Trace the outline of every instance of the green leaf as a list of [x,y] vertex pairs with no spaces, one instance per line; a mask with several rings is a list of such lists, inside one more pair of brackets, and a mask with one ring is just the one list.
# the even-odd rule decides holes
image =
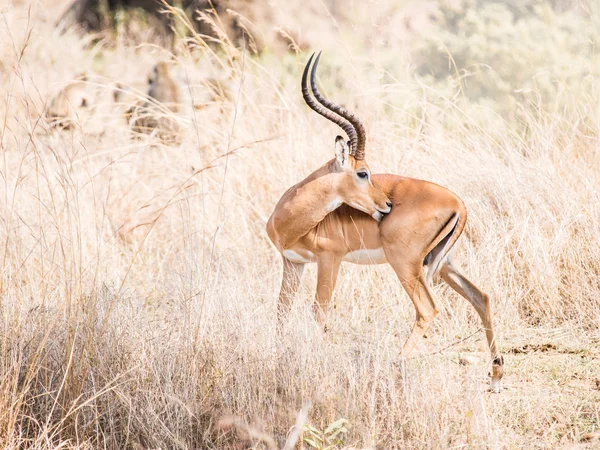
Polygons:
[[330,440],[334,439],[340,434],[344,434],[348,432],[348,429],[345,427],[341,427],[329,435],[328,437]]
[[326,428],[324,432],[326,435],[331,433],[333,431],[342,427],[348,423],[347,419],[342,418],[335,421],[332,423]]
[[321,431],[309,424],[305,424],[304,427],[304,429],[318,436],[319,435],[321,435]]
[[303,440],[305,443],[316,449],[320,449],[321,447],[319,444],[315,443],[312,439],[308,438],[305,437]]

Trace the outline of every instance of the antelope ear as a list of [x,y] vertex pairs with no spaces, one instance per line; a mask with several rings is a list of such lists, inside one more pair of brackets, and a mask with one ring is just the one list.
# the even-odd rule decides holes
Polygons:
[[336,157],[337,162],[340,168],[344,168],[348,165],[349,148],[346,142],[341,136],[337,136],[335,141]]

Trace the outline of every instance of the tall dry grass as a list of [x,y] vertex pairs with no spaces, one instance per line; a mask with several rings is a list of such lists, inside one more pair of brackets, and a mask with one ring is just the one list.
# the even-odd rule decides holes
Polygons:
[[[442,312],[402,376],[396,364],[400,346],[411,328],[414,310],[390,268],[343,265],[326,334],[318,330],[309,312],[315,284],[314,268],[309,269],[282,337],[275,336],[275,313],[281,263],[265,232],[265,223],[281,193],[332,157],[335,128],[304,107],[299,92],[299,76],[307,55],[250,57],[231,48],[213,54],[197,39],[201,51],[176,50],[188,102],[202,93],[202,77],[227,70],[236,87],[232,102],[210,105],[178,117],[184,130],[180,146],[164,146],[153,135],[135,139],[111,107],[100,107],[71,133],[52,130],[42,117],[44,104],[61,83],[83,70],[96,74],[99,99],[115,79],[135,84],[166,51],[150,46],[94,44],[70,32],[60,36],[49,21],[40,20],[34,6],[30,15],[22,8],[3,9],[0,24],[1,163],[0,206],[0,444],[1,448],[267,448],[257,437],[262,431],[282,446],[301,409],[310,403],[307,422],[321,430],[340,417],[349,420],[346,448],[547,448],[574,444],[599,427],[599,394],[591,387],[598,365],[600,274],[598,243],[600,167],[598,100],[591,96],[572,99],[563,113],[524,108],[521,129],[485,127],[479,119],[490,111],[449,99],[430,103],[434,90],[403,75],[397,82],[382,84],[378,55],[325,52],[321,81],[328,95],[353,107],[365,122],[369,135],[368,159],[374,172],[390,172],[426,179],[447,186],[463,198],[471,216],[455,255],[469,277],[492,297],[501,348],[506,354],[507,390],[499,396],[486,392],[487,354],[479,321],[469,305],[442,284],[433,287]],[[234,416],[248,423],[252,432],[219,426],[219,419]],[[458,358],[468,353],[476,364],[461,366]],[[555,349],[547,354],[530,349]]]

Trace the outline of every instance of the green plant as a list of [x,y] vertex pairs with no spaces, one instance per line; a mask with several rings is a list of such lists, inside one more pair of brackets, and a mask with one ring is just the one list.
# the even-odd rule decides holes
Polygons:
[[323,431],[309,424],[304,424],[304,431],[303,442],[313,448],[319,450],[326,450],[333,449],[344,442],[345,435],[348,431],[347,426],[349,422],[345,418],[341,418],[329,424]]
[[[443,91],[448,85],[460,90],[461,94],[472,103],[487,107],[509,118],[515,113],[517,103],[531,103],[553,110],[571,101],[574,95],[588,95],[593,86],[592,80],[599,70],[597,54],[599,22],[598,16],[590,13],[584,14],[575,9],[562,12],[557,11],[549,1],[531,0],[520,2],[489,0],[463,0],[451,5],[442,3],[440,8],[441,18],[432,34],[424,38],[414,53],[419,68],[418,72],[424,82],[436,86]],[[568,96],[557,95],[565,89],[569,92]]]

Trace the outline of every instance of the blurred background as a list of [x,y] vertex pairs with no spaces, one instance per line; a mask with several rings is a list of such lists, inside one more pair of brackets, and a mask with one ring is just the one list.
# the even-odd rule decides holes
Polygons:
[[[600,28],[597,6],[588,0],[460,0],[392,1],[308,0],[304,2],[273,0],[185,0],[169,3],[185,12],[195,30],[214,44],[224,33],[233,45],[255,54],[276,54],[321,49],[329,50],[343,58],[365,52],[378,62],[380,82],[392,84],[409,76],[441,90],[448,97],[461,94],[470,102],[488,107],[512,119],[518,103],[533,103],[550,107],[559,107],[560,91],[568,88],[573,94],[594,88],[592,81],[598,70],[597,46]],[[191,34],[169,14],[160,0],[110,1],[106,0],[53,1],[47,19],[57,22],[59,28],[81,27],[82,31],[95,34],[96,39],[116,40],[128,38],[135,42],[156,42],[169,46]],[[216,19],[217,25],[206,18],[205,14]]]
[[[596,0],[346,0],[184,0],[168,2],[145,0],[2,0],[0,14],[0,448],[215,449],[283,449],[295,422],[302,431],[295,448],[317,449],[498,448],[595,448],[600,427],[600,272],[598,236],[600,193],[600,6]],[[506,368],[505,391],[496,397],[488,392],[489,359],[479,319],[470,305],[440,282],[432,287],[441,311],[414,358],[400,372],[396,356],[414,321],[414,309],[390,267],[343,264],[325,334],[315,325],[310,311],[315,288],[315,267],[307,269],[296,304],[281,337],[275,334],[275,312],[281,277],[281,258],[266,236],[265,225],[281,194],[333,157],[337,127],[312,112],[300,97],[300,74],[311,53],[320,50],[319,85],[325,95],[356,113],[368,129],[367,158],[372,170],[429,180],[455,191],[466,203],[470,218],[454,254],[465,274],[490,295]],[[153,96],[160,67],[167,67],[177,95],[176,108]],[[152,109],[152,122],[139,115]]]

